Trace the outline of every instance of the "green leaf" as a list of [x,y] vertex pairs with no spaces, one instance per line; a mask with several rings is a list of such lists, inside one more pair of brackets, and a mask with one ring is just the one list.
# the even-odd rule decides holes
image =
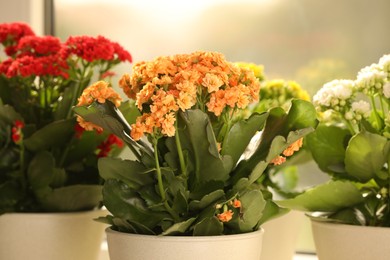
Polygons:
[[47,194],[47,196],[39,198],[40,201],[45,208],[50,211],[57,211],[61,212],[72,211],[89,210],[94,208],[98,206],[102,199],[102,185],[73,185],[54,189],[53,189],[51,193]]
[[153,153],[149,145],[141,141],[134,141],[129,135],[131,130],[130,126],[121,112],[113,103],[107,100],[106,102],[102,104],[96,101],[88,106],[78,106],[73,108],[74,112],[78,115],[85,119],[86,121],[91,122],[101,127],[105,130],[117,136],[123,140],[129,145],[133,152],[137,149],[143,149],[147,154],[149,156],[153,158]]
[[[282,108],[278,107],[271,109],[261,136],[260,143],[255,150],[253,154],[249,159],[241,161],[234,171],[232,179],[233,179],[233,184],[242,178],[248,177],[258,164],[265,162],[269,163],[273,158],[283,152],[284,149],[293,142],[306,135],[313,132],[318,123],[314,106],[309,102],[302,100],[292,100],[292,106],[286,115],[285,111]],[[262,173],[257,170],[256,176]],[[256,179],[253,176],[252,179]]]
[[278,205],[271,200],[267,200],[266,203],[266,205],[263,211],[263,214],[259,224],[262,224],[272,219],[274,219],[286,214],[290,211],[290,209],[284,208],[279,207]]
[[28,168],[27,176],[31,186],[33,190],[37,190],[48,187],[52,181],[54,176],[55,162],[54,158],[51,153],[45,151],[37,153],[31,161]]
[[72,119],[55,121],[36,131],[33,135],[23,141],[27,149],[34,152],[43,150],[47,149],[51,147],[57,147],[62,146],[67,144],[67,143],[74,133],[75,120],[73,117]]
[[99,159],[98,164],[99,173],[102,178],[106,180],[110,179],[114,179],[119,180],[125,183],[130,189],[136,190],[143,186],[150,184],[154,182],[153,178],[150,173],[147,173],[147,169],[140,163],[136,161],[124,160],[118,158],[114,158],[106,157]]
[[21,115],[14,110],[14,108],[8,105],[0,105],[0,120],[6,122],[6,124],[8,124],[12,125],[15,121],[16,120],[22,120],[22,119]]
[[242,207],[241,212],[242,210],[242,216],[239,222],[241,231],[252,231],[254,227],[258,224],[263,214],[263,211],[266,205],[266,203],[260,190],[251,190],[243,195],[239,198],[241,202]]
[[136,118],[140,116],[141,114],[139,110],[137,108],[134,100],[129,100],[125,102],[124,102],[120,105],[119,109],[123,115],[126,120],[130,125],[136,122]]
[[62,95],[62,99],[58,102],[58,105],[55,111],[54,117],[56,121],[57,120],[65,119],[68,115],[68,113],[71,108],[74,104],[72,104],[72,101],[74,97],[76,91],[74,91],[78,88],[77,84],[72,84],[65,89]]
[[183,193],[183,191],[178,191],[176,194],[175,198],[174,196],[173,202],[172,209],[180,215],[181,214],[187,213],[189,206],[188,207],[188,202],[186,197]]
[[375,177],[375,174],[380,171],[388,159],[389,153],[389,144],[388,139],[380,135],[370,133],[365,131],[358,134],[352,137],[349,142],[348,146],[346,150],[345,159],[345,165],[347,173],[362,182],[366,182]]
[[312,154],[313,158],[316,162],[321,170],[325,172],[332,173],[332,172],[339,173],[345,173],[344,159],[345,157],[345,148],[350,137],[350,133],[347,129],[343,129],[335,126],[328,126],[321,123],[316,129],[316,131],[308,136],[306,140],[308,147]]
[[303,193],[291,199],[276,201],[277,204],[283,207],[304,211],[309,211],[313,212],[315,211],[332,212],[361,203],[364,199],[357,187],[353,183],[345,181],[329,181],[329,182],[319,185],[313,188],[307,190]]
[[213,217],[205,218],[195,225],[194,228],[193,235],[196,236],[205,236],[222,235],[224,227],[222,222],[218,220],[214,215]]
[[[222,147],[221,154],[224,155],[230,155],[233,161],[233,165],[237,165],[236,164],[252,139],[255,134],[262,129],[264,125],[268,115],[266,112],[261,114],[255,114],[251,115],[251,117],[244,121],[240,121],[233,125],[229,132],[225,138],[224,146]],[[240,140],[239,142],[236,140]]]
[[124,183],[118,180],[112,179],[108,179],[105,183],[103,189],[103,200],[104,204],[108,210],[110,212],[115,216],[122,219],[129,220],[135,222],[141,223],[150,229],[152,229],[163,219],[167,217],[170,218],[165,214],[149,210],[145,203],[141,197]]
[[199,210],[203,209],[211,204],[215,202],[226,194],[224,192],[223,190],[216,190],[206,195],[199,201],[197,200],[190,201],[189,206],[190,210],[196,211]]
[[200,110],[188,110],[185,112],[180,112],[178,117],[180,133],[180,139],[183,149],[189,151],[190,160],[194,163],[196,180],[194,180],[198,183],[214,180],[226,181],[229,177],[229,173],[232,167],[233,167],[231,157],[229,156],[220,157],[217,151],[217,144],[214,135],[208,134],[213,131],[208,116]]
[[189,228],[195,220],[197,218],[191,218],[187,220],[182,222],[176,223],[163,232],[162,235],[166,235],[164,236],[171,235],[175,235],[182,234],[186,233]]
[[7,211],[14,211],[14,206],[21,200],[23,195],[21,192],[21,188],[17,182],[13,181],[5,181],[0,184],[0,214],[4,213]]

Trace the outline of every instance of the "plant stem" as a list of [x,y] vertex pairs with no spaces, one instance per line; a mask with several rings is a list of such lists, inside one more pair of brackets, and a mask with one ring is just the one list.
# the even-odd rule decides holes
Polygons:
[[179,222],[180,218],[179,217],[172,209],[168,203],[163,185],[162,175],[158,157],[158,152],[157,145],[158,139],[154,137],[153,138],[154,154],[156,166],[157,179],[158,183],[159,192],[163,202],[164,206],[168,212],[173,218],[176,222]]
[[176,119],[175,126],[176,130],[175,137],[176,145],[179,158],[180,166],[182,175],[185,180],[185,186],[187,189],[187,177],[188,179],[187,173],[186,166],[184,158],[181,144],[180,139],[177,122],[177,120]]
[[25,156],[25,151],[23,143],[21,143],[20,146],[20,159],[19,157],[20,163],[20,175],[21,183],[23,190],[26,190],[27,188],[27,183],[26,176],[24,172],[25,172],[25,167],[24,162]]
[[375,114],[375,119],[377,123],[378,129],[382,129],[382,123],[376,107],[374,96],[375,95],[370,95],[370,100],[373,108],[374,116]]

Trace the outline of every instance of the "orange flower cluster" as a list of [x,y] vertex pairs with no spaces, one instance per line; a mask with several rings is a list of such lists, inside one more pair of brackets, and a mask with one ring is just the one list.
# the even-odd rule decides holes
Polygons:
[[[98,81],[85,89],[80,97],[79,97],[77,106],[89,105],[93,103],[95,100],[100,103],[105,103],[106,99],[110,101],[117,107],[121,106],[120,105],[122,100],[118,93],[117,93],[111,88],[109,83],[102,81]],[[77,120],[80,126],[89,131],[96,129],[99,133],[104,130],[99,126],[90,122],[85,121],[81,116],[77,116]]]
[[150,134],[157,130],[164,135],[171,136],[175,134],[175,113],[180,110],[184,111],[194,107],[205,108],[209,111],[219,116],[230,108],[245,108],[248,104],[258,100],[260,84],[254,75],[253,71],[246,68],[239,67],[233,63],[227,62],[222,54],[214,52],[199,52],[169,56],[161,56],[150,62],[140,62],[134,65],[132,75],[126,74],[121,78],[119,85],[128,97],[136,100],[136,104],[141,111],[146,111],[132,126],[131,136],[137,141],[146,133]]
[[[217,214],[217,218],[222,222],[229,222],[232,218],[234,213],[233,211],[229,209],[228,211],[227,206],[228,205],[224,205],[224,211],[221,213]],[[235,200],[229,202],[229,206],[230,205],[234,208],[241,208],[241,201],[237,199],[233,199]],[[220,206],[219,204],[218,206]]]
[[285,156],[278,156],[271,161],[274,165],[280,165],[286,161],[286,157],[292,156],[295,153],[293,152],[299,151],[303,144],[303,138],[300,138],[285,149],[282,154]]

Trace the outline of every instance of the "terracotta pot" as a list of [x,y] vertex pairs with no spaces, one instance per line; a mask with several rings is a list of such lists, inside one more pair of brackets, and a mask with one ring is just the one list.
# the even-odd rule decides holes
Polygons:
[[382,227],[373,227],[349,225],[311,220],[313,233],[316,250],[319,260],[347,260],[351,259],[356,260],[367,260],[371,259],[380,260],[390,260],[390,248],[389,244],[390,238],[390,228]]
[[0,259],[9,260],[95,260],[99,259],[101,243],[104,236],[104,230],[108,226],[92,220],[106,213],[102,210],[96,210],[90,211],[70,213],[7,213],[0,216]]
[[148,259],[159,260],[220,260],[235,259],[256,260],[260,259],[262,239],[264,231],[261,229],[257,231],[243,234],[214,236],[158,236],[131,234],[114,231],[108,227],[106,230],[110,260],[144,260]]

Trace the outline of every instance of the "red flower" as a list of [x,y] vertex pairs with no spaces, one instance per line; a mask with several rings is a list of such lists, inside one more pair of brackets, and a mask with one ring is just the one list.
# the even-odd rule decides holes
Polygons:
[[20,39],[26,36],[32,35],[36,35],[35,34],[32,30],[27,24],[23,23],[2,23],[4,24],[0,24],[0,43],[4,45],[6,47],[5,51],[8,56],[11,56],[15,54],[15,47]]
[[80,139],[85,130],[83,127],[82,127],[77,123],[76,122],[74,129],[75,133],[75,137],[78,139]]
[[15,144],[20,144],[23,138],[23,135],[22,130],[24,127],[24,123],[22,121],[18,120],[17,119],[14,123],[14,126],[12,128],[12,140],[13,140]]
[[86,36],[78,36],[74,37],[69,37],[65,44],[68,48],[69,54],[73,54],[89,62],[99,61],[100,60],[113,61],[118,60],[123,61],[127,61],[131,62],[131,55],[126,51],[118,44],[109,40],[102,36],[98,36],[97,38]]
[[41,37],[37,36],[28,36],[21,38],[16,48],[17,48],[18,56],[31,55],[36,57],[41,56],[47,56],[51,55],[56,54],[64,47],[61,43],[59,38],[51,36],[45,36]]
[[115,145],[120,148],[124,147],[123,146],[123,141],[115,135],[114,134],[110,134],[106,140],[104,141],[98,146],[99,152],[97,156],[100,158],[103,157],[107,157],[112,149],[114,145]]

